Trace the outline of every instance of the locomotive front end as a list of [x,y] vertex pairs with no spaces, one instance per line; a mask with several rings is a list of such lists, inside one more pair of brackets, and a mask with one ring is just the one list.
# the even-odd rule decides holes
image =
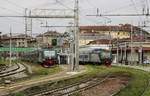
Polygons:
[[50,67],[56,64],[57,64],[57,55],[56,51],[52,50],[54,51],[45,50],[47,51],[43,51],[43,57],[42,66],[45,67]]

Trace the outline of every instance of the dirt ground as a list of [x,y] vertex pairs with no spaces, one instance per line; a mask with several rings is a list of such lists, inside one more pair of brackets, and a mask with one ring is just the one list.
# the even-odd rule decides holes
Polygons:
[[120,89],[124,88],[129,82],[129,77],[118,77],[116,78],[110,78],[108,79],[104,82],[99,85],[88,90],[86,90],[80,93],[80,96],[110,96],[120,91]]

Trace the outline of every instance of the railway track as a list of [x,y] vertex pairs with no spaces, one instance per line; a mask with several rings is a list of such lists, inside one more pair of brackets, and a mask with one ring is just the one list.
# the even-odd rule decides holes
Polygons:
[[[0,75],[12,72],[17,70],[21,67],[17,64],[16,64],[12,66],[7,68],[5,71],[1,71],[0,74]],[[13,67],[14,67],[14,68],[13,69]],[[10,69],[10,70],[9,71],[9,69]],[[6,72],[6,70],[7,70],[7,71]]]
[[103,77],[95,77],[88,79],[81,81],[83,82],[78,82],[68,85],[64,87],[60,87],[55,89],[48,90],[48,89],[37,92],[33,93],[35,92],[33,92],[27,95],[30,96],[66,96],[74,94],[74,93],[83,91],[98,85],[103,82],[109,78],[110,78],[110,75],[108,75],[102,78]]
[[14,75],[18,73],[24,72],[26,69],[22,64],[15,64],[17,65],[13,65],[17,67],[11,69],[10,67],[10,70],[2,72],[0,72],[0,78],[4,78],[8,76]]

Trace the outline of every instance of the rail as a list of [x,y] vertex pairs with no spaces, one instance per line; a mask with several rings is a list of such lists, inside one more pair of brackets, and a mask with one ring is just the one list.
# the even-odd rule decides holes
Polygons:
[[20,73],[25,71],[27,69],[25,67],[21,69],[21,66],[24,66],[20,64],[16,64],[17,66],[17,68],[4,72],[1,72],[0,74],[0,78],[2,78],[16,74]]
[[[0,76],[2,74],[9,73],[13,71],[15,71],[19,69],[20,67],[18,64],[13,65],[15,66],[16,65],[17,67],[8,71],[0,72]],[[12,66],[11,65],[11,67],[12,67]],[[9,66],[9,68],[10,68],[10,67]]]
[[73,93],[84,91],[82,90],[86,90],[95,86],[96,86],[101,83],[108,79],[110,75],[106,75],[103,79],[99,77],[93,77],[89,79],[84,80],[80,82],[74,83],[67,86],[54,89],[50,90],[44,90],[39,93],[37,92],[33,93],[33,91],[30,95],[29,93],[28,96],[43,96],[47,95],[54,96],[61,96],[75,94]]

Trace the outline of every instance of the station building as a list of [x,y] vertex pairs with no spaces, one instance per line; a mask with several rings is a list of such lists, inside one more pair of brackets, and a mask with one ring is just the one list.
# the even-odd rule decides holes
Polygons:
[[[11,54],[12,58],[16,59],[17,58],[22,54],[25,52],[27,52],[33,50],[33,42],[36,42],[34,41],[35,39],[30,36],[28,36],[24,34],[12,34],[12,36],[11,36],[7,34],[3,34],[5,35],[1,35],[1,44],[2,46],[0,48],[0,57],[4,58],[6,61],[7,57],[8,59],[10,55],[10,38],[11,40]],[[31,47],[32,47],[32,48],[28,48]]]
[[[121,39],[126,38],[130,38],[131,34],[131,25],[129,24],[119,24],[121,25],[109,26],[80,26],[80,33],[79,38],[80,36],[79,45],[87,45],[89,42],[101,39],[117,39],[115,38]],[[134,31],[133,30],[133,34],[136,36],[138,36],[142,33],[140,32],[142,31],[143,36],[145,37],[149,35],[149,33],[144,30],[141,30],[141,28],[140,28],[136,26],[132,26]]]
[[26,34],[13,35],[10,37],[10,35],[5,34],[1,36],[1,41],[4,47],[9,47],[10,43],[10,39],[11,37],[11,43],[12,41],[11,45],[12,43],[12,47],[28,47],[28,43],[26,43],[30,40],[31,40],[32,37],[25,35]]
[[40,44],[37,46],[41,47],[45,47],[43,46],[48,47],[46,46],[50,47],[59,45],[59,40],[61,36],[62,35],[58,32],[54,31],[48,31],[44,33],[37,36],[36,35],[37,44]]
[[117,63],[130,64],[150,64],[150,41],[148,40],[144,40],[144,39],[142,40],[138,38],[136,39],[137,38],[133,38],[131,41],[131,38],[127,38],[125,39],[121,39],[117,41],[115,40],[114,42],[113,40],[112,51],[114,55],[114,63],[115,63],[119,62]]
[[110,49],[112,45],[111,40],[107,39],[100,39],[92,41],[91,41],[86,45],[92,45],[90,46],[94,45],[92,46],[98,46],[102,48],[103,49],[110,50],[112,49]]
[[[80,45],[97,45],[108,48],[111,50],[112,50],[113,56],[113,62],[115,63],[132,64],[150,63],[150,34],[146,31],[136,26],[133,26],[132,25],[128,24],[122,25],[123,24],[116,26],[81,26],[80,29]],[[132,32],[131,34],[131,26],[132,26]],[[132,39],[131,41],[131,37],[132,35]]]

